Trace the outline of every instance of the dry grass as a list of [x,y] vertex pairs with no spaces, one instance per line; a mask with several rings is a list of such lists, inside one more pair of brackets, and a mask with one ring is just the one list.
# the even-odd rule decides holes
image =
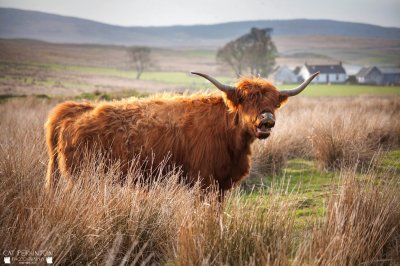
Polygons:
[[193,216],[182,227],[180,231],[176,261],[180,265],[287,265],[292,245],[294,213],[294,203],[283,197],[280,191],[270,188],[266,197],[261,196],[255,200],[242,200],[239,194],[231,195],[223,211],[219,207],[212,204],[208,207],[197,209]]
[[[352,172],[343,174],[343,183],[333,195],[327,206],[323,220],[316,223],[311,232],[295,227],[296,200],[286,194],[284,190],[274,186],[259,194],[256,199],[244,197],[238,190],[231,194],[223,206],[218,205],[215,195],[200,199],[198,188],[188,189],[176,182],[179,172],[173,170],[149,189],[140,184],[121,187],[111,183],[118,174],[118,168],[104,172],[101,164],[89,164],[72,189],[67,191],[62,184],[54,193],[46,193],[43,188],[47,161],[43,132],[43,123],[52,104],[47,100],[27,99],[10,101],[0,106],[0,239],[0,249],[5,250],[15,249],[44,250],[52,252],[56,264],[101,264],[112,265],[141,264],[200,265],[219,264],[259,265],[318,264],[322,265],[383,264],[395,264],[400,255],[399,244],[399,184],[397,179],[371,175],[361,180]],[[263,144],[273,152],[270,158],[288,158],[296,156],[313,157],[315,150],[310,148],[318,132],[310,126],[318,117],[325,118],[329,116],[323,112],[339,116],[336,106],[341,106],[351,113],[347,100],[330,103],[333,107],[327,111],[314,100],[304,100],[300,99],[285,107],[279,117],[277,127],[272,138]],[[369,126],[385,125],[389,120],[396,124],[394,117],[398,115],[395,101],[390,99],[375,99],[376,109],[382,108],[371,121]],[[379,142],[379,146],[389,146],[398,145],[398,135],[388,126],[386,138],[371,136]],[[374,106],[371,102],[359,109],[363,112]],[[372,120],[392,115],[379,123]],[[265,150],[260,149],[255,155],[265,154]],[[141,175],[137,169],[132,175]]]
[[400,146],[400,97],[358,97],[356,98],[321,98],[317,99],[303,98],[296,98],[292,100],[277,113],[277,122],[270,139],[255,144],[253,164],[255,174],[268,175],[274,174],[280,171],[288,158],[302,157],[316,160],[321,168],[330,170],[345,167],[352,167],[355,163],[361,168],[369,168],[375,161],[377,154]]
[[315,225],[313,231],[310,235],[310,239],[303,242],[296,257],[295,264],[326,265],[372,265],[389,264],[399,262],[400,240],[399,228],[400,214],[400,200],[399,187],[400,183],[398,179],[382,179],[375,175],[367,176],[367,180],[359,181],[353,172],[347,172],[343,174],[343,186],[339,189],[338,193],[333,195],[329,201],[324,219],[320,223]]
[[[320,119],[314,127],[311,137],[312,145],[312,149],[315,157],[323,168],[334,169],[338,169],[351,166],[357,163],[361,168],[369,165],[377,151],[384,150],[400,145],[400,102],[398,98],[376,101],[368,100],[365,104],[361,99],[350,103],[350,108],[345,105],[338,105],[329,113],[322,114]],[[326,114],[329,117],[321,117]]]

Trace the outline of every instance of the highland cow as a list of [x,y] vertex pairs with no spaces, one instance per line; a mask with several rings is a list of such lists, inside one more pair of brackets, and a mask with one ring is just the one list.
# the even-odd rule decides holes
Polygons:
[[205,74],[192,72],[207,79],[220,90],[221,94],[194,95],[186,97],[153,98],[131,101],[121,101],[93,103],[66,102],[59,105],[52,111],[45,126],[49,158],[46,187],[51,188],[55,186],[61,176],[71,180],[80,170],[87,148],[106,155],[108,163],[119,162],[122,177],[128,174],[132,162],[140,154],[141,161],[153,156],[153,164],[157,164],[164,160],[165,156],[169,156],[169,163],[180,167],[182,171],[182,181],[190,186],[198,182],[204,190],[215,185],[222,194],[237,184],[248,175],[250,167],[251,145],[256,139],[266,139],[275,125],[275,112],[288,98],[301,92],[319,73],[314,74],[298,87],[292,90],[279,91],[268,81],[258,78],[241,78],[235,86],[225,85]]

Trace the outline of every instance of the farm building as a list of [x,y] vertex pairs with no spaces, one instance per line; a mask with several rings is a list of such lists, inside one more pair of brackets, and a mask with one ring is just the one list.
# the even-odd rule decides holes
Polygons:
[[356,74],[356,78],[358,83],[367,84],[380,84],[382,80],[382,74],[380,70],[375,66],[371,66],[373,67],[364,67]]
[[273,79],[275,83],[279,84],[296,83],[298,82],[298,75],[287,66],[285,65],[277,68],[277,70],[273,73],[272,74],[272,79]]
[[306,63],[301,69],[299,74],[303,80],[307,79],[310,75],[318,71],[320,72],[320,75],[315,79],[315,83],[345,83],[347,79],[348,78],[345,70],[342,65],[342,63],[330,65],[311,65]]
[[382,68],[374,66],[370,67],[365,67],[360,70],[357,74],[356,76],[358,83],[363,84],[385,85],[400,84],[400,69],[398,68]]

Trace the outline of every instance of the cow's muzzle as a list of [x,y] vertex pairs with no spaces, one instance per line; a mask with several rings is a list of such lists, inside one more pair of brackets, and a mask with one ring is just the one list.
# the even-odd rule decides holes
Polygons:
[[264,139],[270,136],[272,128],[274,127],[275,123],[275,118],[273,114],[268,112],[262,112],[258,117],[259,124],[258,124],[256,128],[256,132],[257,138],[262,139]]

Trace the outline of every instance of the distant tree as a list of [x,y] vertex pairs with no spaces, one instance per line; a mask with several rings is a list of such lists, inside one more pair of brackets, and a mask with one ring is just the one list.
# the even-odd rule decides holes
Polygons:
[[262,29],[252,28],[250,33],[246,34],[235,40],[228,43],[217,51],[217,61],[218,61],[231,67],[238,77],[246,71],[253,75],[259,74],[264,76],[268,76],[274,68],[276,55],[277,55],[277,50],[270,36],[272,29]]
[[218,50],[217,55],[217,61],[223,64],[225,64],[232,68],[237,76],[241,76],[244,66],[245,68],[245,55],[246,51],[241,43],[234,41],[230,41],[232,42],[227,43],[224,47]]
[[150,67],[152,65],[151,50],[149,47],[133,46],[135,47],[129,47],[128,50],[129,56],[130,54],[131,61],[136,71],[137,75],[136,74],[136,79],[140,79],[140,77],[144,71]]

